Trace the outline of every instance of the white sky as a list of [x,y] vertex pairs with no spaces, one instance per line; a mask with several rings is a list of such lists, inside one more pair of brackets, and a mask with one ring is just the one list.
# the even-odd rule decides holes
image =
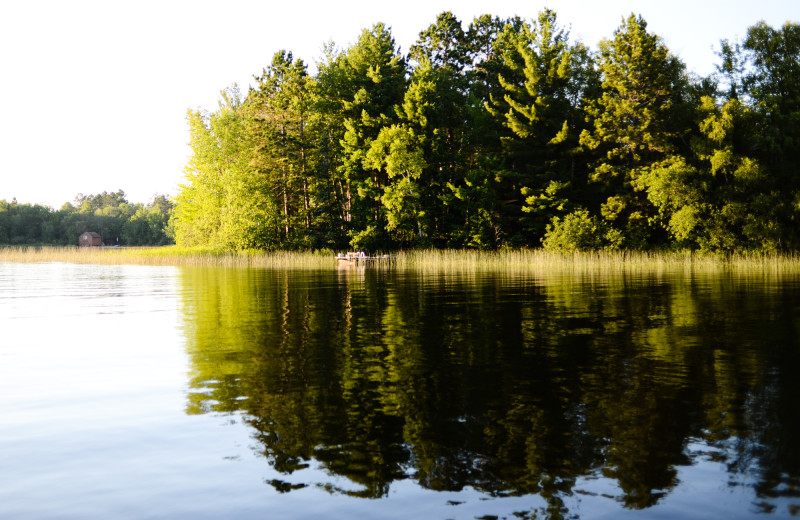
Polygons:
[[642,14],[651,30],[663,38],[672,52],[680,56],[691,70],[703,76],[712,72],[719,40],[742,38],[749,26],[762,19],[776,28],[788,21],[800,22],[800,0],[659,0],[510,0],[404,1],[222,0],[218,1],[194,0],[0,0],[0,199],[45,204],[57,208],[80,193],[124,190],[131,202],[148,202],[156,192],[176,195],[189,150],[185,115],[188,108],[216,109],[219,91],[236,81],[245,89],[270,61],[274,51],[284,48],[311,64],[320,57],[323,43],[331,39],[342,49],[357,40],[361,30],[381,21],[390,27],[404,53],[441,11],[451,10],[466,26],[475,15],[486,13],[507,17],[516,14],[531,20],[545,6],[556,11],[560,25],[571,27],[571,35],[594,48],[600,39],[610,37],[626,14]]

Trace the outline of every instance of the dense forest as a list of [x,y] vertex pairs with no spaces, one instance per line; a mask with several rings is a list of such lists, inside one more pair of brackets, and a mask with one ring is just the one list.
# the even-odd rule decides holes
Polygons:
[[595,49],[573,39],[554,11],[544,10],[533,20],[479,16],[466,27],[449,12],[441,13],[405,54],[398,48],[388,27],[376,23],[345,50],[329,44],[313,71],[289,51],[278,51],[246,93],[235,85],[223,91],[217,111],[189,110],[188,117],[192,153],[175,206],[174,230],[177,243],[237,250],[260,249],[352,248],[373,251],[407,247],[595,249],[686,249],[724,252],[797,250],[800,240],[800,25],[790,22],[776,29],[762,22],[749,27],[742,41],[720,41],[715,74],[702,78],[690,72],[640,16],[631,15]]
[[73,203],[66,203],[58,210],[36,204],[21,204],[16,201],[0,200],[0,245],[78,245],[78,234],[88,231],[98,232],[108,243],[127,245],[164,245],[174,242],[170,220],[174,205],[166,195],[156,195],[149,204],[128,202],[123,190],[115,192],[105,192],[95,195],[77,195]]

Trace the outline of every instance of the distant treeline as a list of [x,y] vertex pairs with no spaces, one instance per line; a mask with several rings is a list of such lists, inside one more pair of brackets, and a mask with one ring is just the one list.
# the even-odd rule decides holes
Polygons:
[[174,243],[170,219],[174,206],[166,195],[156,195],[149,204],[127,202],[124,191],[120,191],[86,196],[79,194],[73,203],[66,203],[58,210],[36,204],[21,204],[16,201],[0,200],[0,245],[77,245],[79,234],[88,231],[99,233],[107,243],[126,245],[161,245]]
[[553,11],[545,10],[532,20],[483,15],[465,27],[450,12],[442,13],[419,37],[406,55],[400,52],[388,28],[380,23],[363,32],[353,45],[342,51],[330,43],[314,74],[290,52],[279,51],[246,94],[234,86],[224,91],[217,111],[190,110],[188,114],[192,153],[175,207],[175,234],[178,244],[240,249],[346,248],[376,250],[403,247],[544,247],[552,249],[697,249],[715,251],[764,251],[797,250],[800,238],[800,25],[790,22],[777,29],[760,22],[747,29],[743,41],[721,41],[715,75],[697,78],[665,45],[640,16],[630,15],[595,51],[572,39]]

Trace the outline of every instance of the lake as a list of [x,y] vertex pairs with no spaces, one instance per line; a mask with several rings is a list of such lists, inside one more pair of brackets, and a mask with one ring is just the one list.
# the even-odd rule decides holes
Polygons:
[[389,268],[334,268],[324,271],[0,263],[0,518],[28,519],[287,518],[297,519],[790,518],[800,513],[800,276],[724,273],[555,274],[419,272]]

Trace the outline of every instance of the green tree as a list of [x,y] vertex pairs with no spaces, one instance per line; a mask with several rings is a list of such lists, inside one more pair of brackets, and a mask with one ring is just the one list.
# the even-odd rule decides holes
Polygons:
[[373,141],[377,138],[382,128],[390,125],[396,121],[395,106],[402,102],[406,86],[406,61],[397,50],[389,29],[382,24],[377,24],[370,30],[364,30],[358,41],[339,57],[338,67],[345,87],[341,97],[343,116],[344,134],[341,140],[341,161],[336,168],[344,181],[345,220],[348,224],[351,245],[356,248],[375,249],[387,247],[389,243],[383,231],[386,220],[381,201],[383,190],[388,180],[386,173],[379,170],[366,168],[364,161]]
[[618,249],[622,242],[622,238],[618,231],[610,227],[607,223],[583,209],[578,209],[568,214],[562,218],[557,216],[552,218],[552,223],[547,225],[546,233],[542,240],[542,244],[545,249],[564,252],[597,250],[604,249]]
[[253,146],[246,138],[241,93],[236,85],[222,92],[218,111],[212,114],[189,110],[187,117],[190,129],[192,155],[186,167],[186,183],[181,186],[177,196],[174,222],[176,242],[184,246],[205,246],[234,249],[267,248],[275,244],[280,222],[276,218],[278,211],[270,206],[271,200],[263,195],[267,190],[263,177],[255,175],[251,160]]
[[475,155],[462,185],[454,185],[454,196],[467,204],[465,230],[468,245],[486,248],[492,248],[513,241],[514,230],[508,227],[509,215],[512,222],[520,218],[519,206],[513,196],[509,199],[505,179],[511,171],[502,140],[512,135],[502,118],[493,117],[488,108],[494,100],[502,99],[506,92],[500,82],[500,77],[510,77],[510,71],[503,58],[500,45],[501,35],[508,31],[521,32],[524,21],[518,17],[504,19],[489,15],[482,15],[473,19],[467,31],[467,44],[472,62],[468,70],[469,85],[470,128],[475,150]]
[[342,141],[345,131],[344,118],[344,103],[354,95],[351,84],[348,79],[344,56],[335,46],[332,41],[324,46],[324,59],[316,64],[318,71],[314,82],[312,111],[310,115],[311,125],[315,130],[315,153],[314,170],[317,182],[313,188],[317,211],[317,219],[314,226],[315,234],[315,243],[334,248],[346,248],[349,241],[347,233],[351,221],[349,209],[352,196],[346,176],[338,167],[343,161],[343,152]]
[[[126,225],[130,235],[161,241],[174,231],[178,243],[236,249],[348,247],[369,250],[403,246],[471,247],[530,246],[575,229],[603,229],[595,247],[687,247],[720,251],[790,249],[800,244],[800,86],[800,28],[791,22],[778,29],[756,23],[741,43],[722,40],[717,75],[690,81],[681,63],[639,15],[629,15],[595,55],[575,42],[550,9],[531,20],[480,15],[465,29],[452,12],[442,12],[419,36],[406,58],[399,51],[389,29],[381,23],[363,31],[357,41],[342,52],[329,42],[314,77],[290,52],[278,51],[244,100],[235,88],[225,91],[217,112],[191,111],[188,116],[193,152],[173,216],[162,226],[155,212],[126,202],[122,191],[75,199],[75,211],[43,218],[39,239],[51,240],[55,229],[94,227],[113,234]],[[22,216],[6,212],[5,222],[20,224]],[[146,230],[163,228],[165,236]]]
[[258,85],[250,91],[245,108],[245,124],[253,149],[251,165],[255,167],[265,189],[254,195],[269,200],[267,207],[280,209],[280,215],[274,215],[271,220],[280,220],[280,238],[277,242],[284,247],[302,244],[308,235],[311,223],[311,202],[309,171],[310,144],[307,135],[307,123],[311,100],[310,87],[312,81],[302,60],[294,60],[292,53],[280,50],[273,56],[272,63],[257,79]]
[[712,97],[702,97],[699,109],[699,134],[693,141],[693,160],[682,159],[673,161],[668,165],[653,168],[642,177],[649,198],[659,210],[667,230],[676,239],[679,246],[716,251],[754,250],[769,251],[777,249],[780,243],[780,227],[777,212],[780,207],[778,194],[767,171],[756,158],[749,154],[749,144],[756,139],[757,115],[737,99],[732,99],[719,106]]
[[514,229],[531,235],[524,240],[529,243],[538,242],[544,232],[545,225],[554,215],[549,211],[555,208],[537,203],[541,196],[558,185],[562,190],[576,179],[576,169],[582,169],[576,160],[579,149],[578,138],[584,126],[583,108],[585,95],[592,92],[596,79],[588,51],[582,44],[570,44],[568,31],[558,25],[555,11],[543,10],[532,24],[525,23],[519,28],[507,24],[498,39],[499,52],[506,69],[498,78],[503,91],[501,99],[492,96],[487,108],[512,133],[501,138],[509,171],[505,178],[506,199],[513,200],[519,210]]
[[439,69],[446,68],[457,74],[462,73],[471,62],[467,36],[463,29],[462,24],[451,11],[445,11],[438,15],[436,21],[420,33],[417,40],[410,50],[410,59],[419,64],[426,60],[430,63],[433,68]]
[[135,212],[124,224],[120,240],[124,245],[164,245],[172,243],[173,239],[172,230],[170,226],[170,220],[172,213],[173,205],[165,195],[156,195],[148,205],[137,204]]
[[87,196],[80,193],[75,197],[74,201],[75,205],[80,211],[88,213],[93,213],[98,210],[102,210],[105,208],[117,208],[121,205],[128,203],[124,191],[120,189],[116,192],[103,192],[97,195],[91,194]]
[[423,171],[427,166],[421,148],[421,141],[412,130],[400,125],[382,128],[367,152],[364,161],[365,167],[384,171],[387,177],[381,198],[387,221],[386,230],[393,234],[395,239],[400,242],[413,241],[415,233],[421,239],[428,230],[427,225],[422,223],[426,215],[421,203],[419,180]]
[[744,82],[754,110],[760,117],[760,127],[757,137],[750,145],[758,148],[760,161],[768,170],[773,183],[773,189],[780,194],[779,200],[771,203],[779,204],[776,225],[781,236],[781,247],[796,247],[800,242],[800,177],[797,172],[800,166],[800,24],[787,22],[779,29],[772,28],[762,21],[748,29],[742,48],[747,65]]
[[745,77],[748,93],[758,111],[764,119],[763,139],[761,143],[767,153],[771,163],[779,167],[787,167],[794,169],[800,159],[800,85],[800,24],[788,23],[776,30],[763,22],[759,23],[749,28],[742,47],[751,66],[750,71]]
[[483,117],[483,108],[471,92],[474,78],[468,34],[463,30],[461,22],[450,12],[442,12],[435,22],[421,33],[410,54],[415,66],[402,106],[398,107],[399,118],[420,137],[420,145],[427,165],[419,182],[422,201],[430,229],[427,244],[463,246],[482,234],[480,223],[471,217],[480,210],[480,204],[487,200],[471,188],[477,182],[484,184],[488,179],[478,179],[482,172],[477,168],[476,123]]
[[606,200],[601,209],[602,216],[623,232],[628,248],[641,248],[657,239],[661,227],[656,225],[656,210],[647,198],[640,178],[651,168],[664,166],[684,152],[681,140],[691,128],[691,111],[688,102],[688,84],[683,65],[678,58],[670,54],[660,37],[648,32],[646,22],[639,16],[631,14],[614,33],[614,38],[600,41],[598,63],[602,79],[600,97],[587,105],[586,111],[591,120],[592,128],[582,132],[579,143],[598,154],[590,179],[601,184]]
[[792,97],[791,87],[779,87],[780,82],[792,76],[791,45],[785,45],[783,31],[775,31],[762,23],[748,29],[747,45],[722,40],[717,68],[722,90],[715,96],[701,95],[697,102],[697,132],[692,141],[692,154],[680,160],[655,168],[643,177],[649,198],[658,208],[666,228],[680,247],[695,247],[715,251],[775,251],[793,242],[798,197],[792,173],[786,174],[785,167],[793,162],[783,154],[786,149],[791,157],[792,129],[778,130],[785,123],[782,119],[789,107],[784,104]]

